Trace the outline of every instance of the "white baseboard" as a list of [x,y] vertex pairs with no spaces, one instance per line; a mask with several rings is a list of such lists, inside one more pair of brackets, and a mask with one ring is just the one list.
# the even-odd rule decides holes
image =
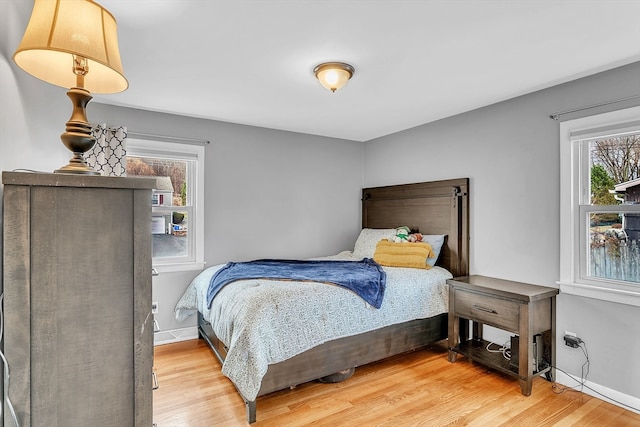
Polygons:
[[198,330],[196,326],[185,328],[164,331],[154,332],[154,345],[160,345],[195,339],[199,338],[198,337]]
[[627,410],[640,414],[640,398],[637,398],[589,381],[584,382],[585,386],[580,388],[579,383],[581,378],[570,376],[556,369],[555,373],[557,383],[569,387],[579,386],[577,389],[589,395],[600,399]]

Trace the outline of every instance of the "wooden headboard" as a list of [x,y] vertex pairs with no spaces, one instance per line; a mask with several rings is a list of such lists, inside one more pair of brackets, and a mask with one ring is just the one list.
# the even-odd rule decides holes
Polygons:
[[469,178],[456,179],[390,186],[366,188],[362,189],[362,228],[394,228],[405,225],[424,234],[446,234],[446,238],[437,264],[447,269],[455,276],[469,275]]

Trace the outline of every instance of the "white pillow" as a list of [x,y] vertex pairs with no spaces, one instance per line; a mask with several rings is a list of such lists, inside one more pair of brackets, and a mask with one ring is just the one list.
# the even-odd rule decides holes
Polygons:
[[422,235],[422,241],[430,244],[435,254],[435,258],[428,258],[426,263],[433,267],[438,259],[441,249],[445,239],[446,235]]
[[387,239],[392,239],[396,234],[396,229],[376,229],[364,228],[361,232],[355,243],[354,247],[353,256],[357,258],[373,258],[377,244],[380,240]]

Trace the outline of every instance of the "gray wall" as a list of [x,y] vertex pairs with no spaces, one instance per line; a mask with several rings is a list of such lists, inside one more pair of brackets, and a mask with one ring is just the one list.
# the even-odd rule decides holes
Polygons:
[[[365,143],[364,186],[373,186],[451,178],[470,177],[470,204],[470,269],[472,273],[555,287],[559,276],[559,123],[549,118],[549,114],[640,94],[640,62],[428,124]],[[584,356],[581,351],[566,347],[560,340],[565,330],[576,332],[587,344],[591,362],[588,380],[640,400],[640,307],[560,294],[557,306],[557,366],[579,377]],[[580,117],[630,105],[626,103],[569,115],[563,119]]]

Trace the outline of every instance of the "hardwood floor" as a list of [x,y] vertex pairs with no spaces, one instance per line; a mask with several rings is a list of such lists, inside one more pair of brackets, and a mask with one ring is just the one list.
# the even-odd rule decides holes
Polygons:
[[[448,363],[444,344],[437,344],[428,348],[358,368],[351,379],[338,384],[307,383],[290,390],[284,390],[258,398],[256,427],[269,426],[414,426],[617,426],[640,426],[639,415],[580,392],[572,391],[556,394],[550,383],[539,377],[534,380],[532,396],[524,397],[515,379],[470,362],[460,356],[455,364]],[[220,373],[220,366],[208,347],[199,339],[155,347],[155,369],[161,386],[154,393],[154,421],[160,427],[247,426],[244,403],[230,381]]]

